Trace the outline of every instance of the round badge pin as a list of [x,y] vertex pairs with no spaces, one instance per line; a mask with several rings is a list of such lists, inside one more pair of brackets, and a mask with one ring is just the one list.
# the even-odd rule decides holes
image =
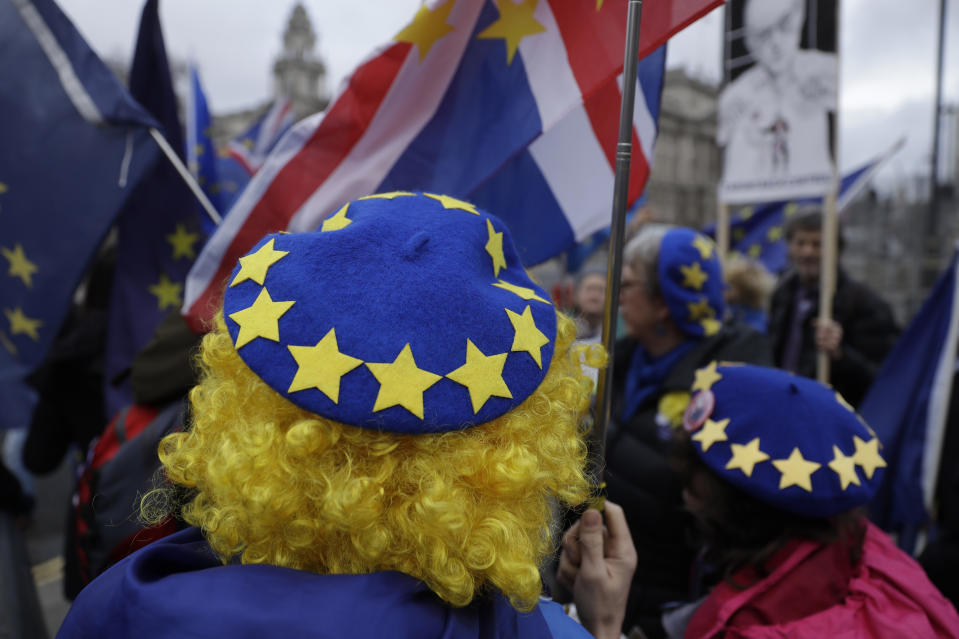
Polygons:
[[683,416],[683,427],[688,432],[694,432],[701,428],[712,413],[715,406],[715,397],[711,390],[701,390],[693,396]]

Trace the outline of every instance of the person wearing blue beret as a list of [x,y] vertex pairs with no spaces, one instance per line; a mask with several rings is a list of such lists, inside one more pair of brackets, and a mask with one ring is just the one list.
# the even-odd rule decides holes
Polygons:
[[775,369],[714,361],[696,372],[692,397],[676,437],[675,460],[684,477],[684,501],[696,520],[704,543],[700,566],[710,566],[717,582],[706,597],[666,615],[664,624],[671,639],[804,637],[959,638],[959,615],[928,579],[919,565],[865,518],[863,507],[878,487],[886,464],[879,439],[838,392],[817,382]]
[[693,525],[682,506],[680,478],[668,467],[667,452],[673,431],[679,427],[696,369],[718,358],[772,365],[771,356],[766,337],[742,325],[724,325],[725,310],[723,273],[714,243],[704,235],[689,228],[647,225],[625,245],[619,306],[627,336],[616,343],[612,375],[612,405],[608,437],[606,478],[609,498],[623,505],[638,552],[638,566],[631,589],[624,631],[638,625],[650,639],[664,636],[660,621],[662,605],[686,598],[695,550],[686,540]]
[[221,312],[200,348],[201,381],[190,393],[193,420],[188,431],[163,438],[158,451],[169,484],[145,495],[140,514],[156,522],[174,509],[193,527],[152,544],[116,564],[81,591],[58,636],[64,638],[254,637],[343,638],[511,638],[618,637],[636,558],[621,509],[610,503],[604,520],[589,510],[579,529],[581,567],[575,586],[581,627],[543,595],[540,567],[557,543],[550,526],[555,502],[584,503],[593,493],[586,472],[585,422],[592,386],[580,363],[603,366],[603,349],[574,346],[575,323],[555,309],[546,292],[529,278],[503,222],[474,205],[447,195],[406,191],[377,194],[346,203],[312,232],[268,234],[240,259],[225,286]]

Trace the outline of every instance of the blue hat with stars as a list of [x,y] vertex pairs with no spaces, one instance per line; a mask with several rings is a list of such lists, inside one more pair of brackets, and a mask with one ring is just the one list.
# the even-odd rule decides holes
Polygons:
[[490,421],[514,409],[540,385],[550,365],[556,336],[556,313],[546,292],[529,279],[506,228],[499,219],[456,198],[428,193],[394,192],[362,197],[343,206],[314,232],[269,234],[238,262],[226,288],[223,309],[228,331],[241,358],[271,388],[299,407],[344,424],[401,433],[449,432]]
[[684,334],[697,338],[716,334],[721,328],[725,307],[721,266],[713,242],[704,235],[688,228],[673,228],[666,232],[661,242],[657,266],[657,270],[661,293],[669,309],[671,317],[677,326]]
[[690,435],[693,447],[706,465],[724,479],[759,500],[786,511],[808,517],[825,518],[847,511],[868,501],[878,487],[885,462],[880,453],[881,444],[872,431],[839,393],[815,381],[772,368],[714,362],[696,372],[692,397],[683,419],[683,426]]

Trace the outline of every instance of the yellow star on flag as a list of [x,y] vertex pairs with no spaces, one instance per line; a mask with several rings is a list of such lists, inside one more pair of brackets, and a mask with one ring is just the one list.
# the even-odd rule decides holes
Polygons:
[[265,286],[251,306],[230,314],[229,318],[238,324],[240,328],[234,348],[239,349],[254,339],[262,337],[279,343],[278,320],[294,305],[295,301],[273,301]]
[[8,189],[7,185],[1,182],[0,183],[0,194],[7,193]]
[[779,241],[782,237],[782,228],[779,226],[774,226],[768,230],[767,235],[767,239],[771,242]]
[[399,405],[420,419],[424,418],[423,393],[443,377],[417,367],[409,343],[407,343],[392,363],[365,363],[380,384],[380,388],[377,395],[373,409],[374,412]]
[[15,345],[7,336],[3,331],[0,331],[0,342],[12,355],[17,356],[17,349]]
[[28,288],[32,287],[32,276],[38,269],[35,263],[31,262],[26,256],[21,244],[16,243],[12,250],[5,247],[0,247],[0,254],[9,262],[8,275],[12,277],[19,277]]
[[450,12],[456,0],[449,0],[442,5],[431,10],[425,3],[420,7],[410,24],[394,37],[394,41],[410,43],[417,47],[421,63],[431,48],[438,40],[454,30],[454,28],[446,23]]
[[738,227],[733,229],[732,234],[733,239],[737,241],[741,241],[745,235],[744,229]]
[[727,441],[728,438],[724,430],[731,420],[727,418],[717,422],[708,418],[702,428],[691,437],[692,440],[700,442],[703,452],[707,452],[710,447],[715,443],[722,441]]
[[162,310],[168,307],[176,308],[182,305],[182,299],[181,295],[183,287],[182,283],[172,282],[166,274],[161,274],[158,282],[148,287],[148,291],[157,298],[158,309]]
[[794,202],[790,202],[785,206],[784,213],[785,217],[790,217],[796,213],[798,209],[798,204]]
[[745,221],[750,219],[754,215],[754,210],[752,206],[748,206],[743,208],[740,212],[740,219]]
[[488,232],[488,240],[484,248],[493,260],[494,276],[498,277],[499,270],[506,267],[506,263],[502,247],[503,236],[503,232],[495,232],[494,227],[488,218],[486,221]]
[[523,287],[506,282],[501,279],[491,285],[511,292],[525,300],[536,300],[551,305],[551,302],[548,301],[537,295],[534,289]]
[[745,445],[735,443],[731,444],[732,457],[725,467],[726,470],[739,469],[748,477],[751,477],[755,465],[769,459],[768,455],[760,450],[760,440],[758,436]]
[[391,200],[403,196],[415,196],[415,193],[407,191],[394,191],[392,192],[378,193],[358,198],[359,200],[380,199],[386,199]]
[[236,276],[231,283],[230,288],[246,280],[252,280],[258,284],[264,285],[266,274],[270,267],[289,253],[288,251],[274,251],[274,238],[272,238],[254,253],[239,258],[240,269]]
[[722,379],[722,375],[717,370],[717,362],[713,361],[706,366],[695,371],[695,375],[694,382],[692,386],[692,391],[706,390],[710,390],[713,385]]
[[798,486],[808,492],[812,492],[811,475],[820,468],[821,464],[804,459],[798,447],[795,447],[787,459],[773,460],[773,464],[781,473],[779,488],[781,490],[791,486]]
[[704,318],[698,321],[703,328],[705,336],[708,337],[712,336],[719,332],[722,325],[719,321],[713,318]]
[[39,341],[38,328],[43,325],[42,321],[38,319],[30,318],[24,314],[21,307],[17,307],[13,309],[5,308],[4,312],[8,320],[10,327],[10,331],[12,335],[22,334],[26,335],[35,341]]
[[478,412],[490,397],[494,396],[506,398],[512,398],[512,394],[502,377],[502,371],[507,357],[507,353],[498,354],[487,356],[467,338],[466,364],[447,374],[446,377],[468,388],[474,414]]
[[475,215],[479,215],[479,212],[474,205],[452,197],[444,195],[440,195],[428,193],[424,193],[424,195],[441,203],[445,209],[454,209],[467,211]]
[[762,248],[760,244],[752,244],[748,249],[748,254],[751,258],[756,259],[760,257],[762,252]]
[[713,253],[713,243],[705,236],[698,234],[692,243],[693,247],[698,250],[702,259],[707,259],[711,257]]
[[537,5],[537,0],[522,0],[518,3],[511,0],[499,0],[497,6],[501,15],[498,19],[476,36],[479,39],[504,39],[507,50],[507,65],[511,63],[521,41],[524,37],[535,34],[545,32],[546,28],[533,16]]
[[509,309],[505,309],[511,323],[515,331],[511,352],[527,352],[533,359],[542,370],[541,347],[549,343],[549,339],[536,327],[530,306],[528,304],[522,314],[518,314]]
[[706,297],[702,297],[696,302],[686,302],[690,313],[690,321],[696,321],[702,318],[713,318],[715,315],[715,311],[709,305],[708,299]]
[[872,479],[874,473],[877,468],[886,467],[887,464],[878,452],[879,440],[874,438],[867,442],[854,435],[855,452],[853,456],[855,463],[862,467],[864,473],[868,479]]
[[679,268],[684,279],[682,286],[698,290],[702,290],[702,286],[708,279],[708,274],[704,272],[698,262],[693,262],[690,266],[680,265]]
[[851,484],[860,485],[860,481],[855,470],[855,460],[854,456],[845,456],[837,446],[833,444],[834,459],[828,463],[829,468],[833,470],[838,476],[841,484],[841,489],[844,490]]
[[166,236],[166,240],[173,246],[173,260],[183,257],[191,260],[195,258],[196,254],[193,246],[199,239],[199,234],[188,232],[184,224],[177,224],[174,233]]
[[327,218],[322,222],[321,228],[321,232],[327,232],[340,230],[350,225],[353,221],[345,216],[350,204],[346,204],[338,211],[334,215]]
[[288,349],[298,365],[298,369],[287,391],[291,393],[310,388],[315,388],[337,404],[341,377],[362,364],[362,360],[347,355],[339,351],[334,327],[329,332],[314,346],[304,346],[288,345]]

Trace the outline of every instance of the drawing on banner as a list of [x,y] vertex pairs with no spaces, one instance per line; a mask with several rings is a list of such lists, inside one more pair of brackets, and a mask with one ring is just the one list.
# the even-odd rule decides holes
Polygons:
[[832,184],[834,159],[833,131],[837,101],[836,0],[734,0],[728,4],[725,65],[727,82],[719,97],[717,140],[724,153],[723,173],[719,195],[721,201],[734,204],[823,196]]

